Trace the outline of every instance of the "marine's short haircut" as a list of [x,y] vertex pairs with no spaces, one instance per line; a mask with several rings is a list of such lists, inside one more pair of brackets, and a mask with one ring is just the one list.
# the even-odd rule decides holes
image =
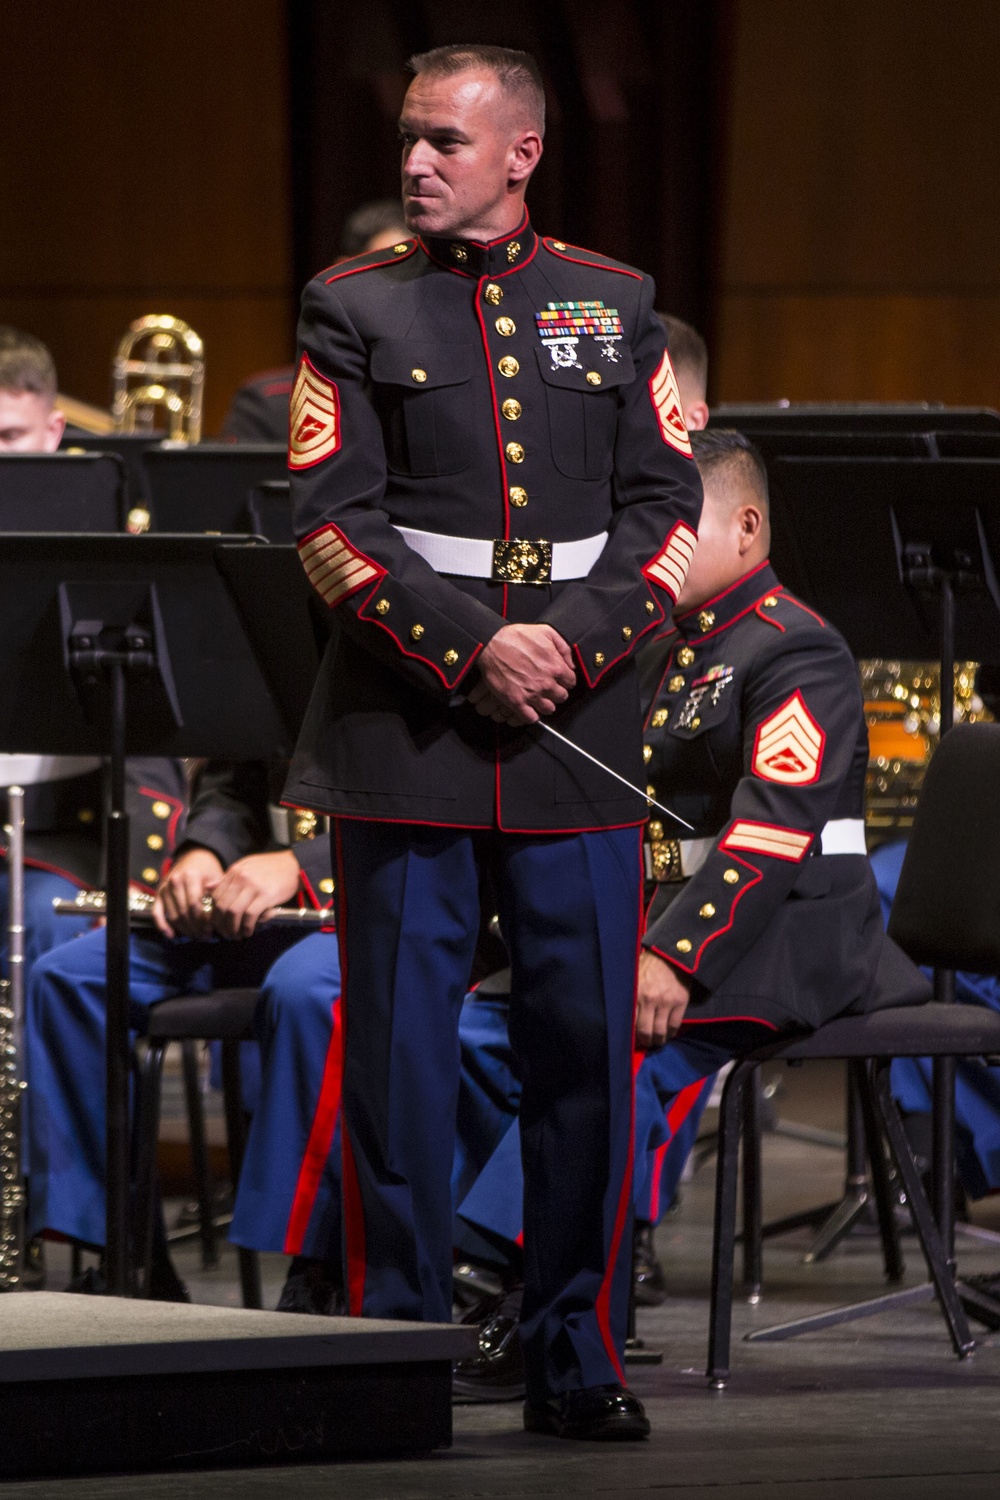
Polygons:
[[406,65],[415,75],[450,76],[467,70],[478,69],[492,73],[505,96],[521,105],[526,115],[543,137],[545,126],[545,94],[541,73],[535,58],[526,51],[500,46],[481,44],[454,44],[438,47],[412,56]]
[[370,239],[387,230],[398,230],[401,239],[408,235],[401,199],[386,198],[363,203],[348,216],[342,228],[339,245],[339,254],[352,257],[362,252]]
[[666,332],[671,362],[679,380],[684,375],[697,385],[703,396],[707,388],[708,362],[708,350],[704,337],[691,325],[670,313],[657,312]]
[[761,453],[744,434],[734,429],[710,428],[703,431],[695,431],[690,434],[693,455],[702,478],[706,483],[714,473],[723,479],[736,479],[751,488],[762,509],[765,519],[769,519],[770,512],[767,473]]
[[57,391],[57,378],[54,360],[46,345],[32,335],[7,325],[0,325],[0,389],[20,394],[32,393],[54,401]]

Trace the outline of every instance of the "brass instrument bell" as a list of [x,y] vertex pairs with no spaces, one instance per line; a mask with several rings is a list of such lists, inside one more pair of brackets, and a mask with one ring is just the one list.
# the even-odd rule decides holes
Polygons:
[[204,380],[204,346],[201,338],[186,322],[169,315],[148,315],[133,321],[118,345],[113,363],[113,397],[112,414],[116,432],[125,433],[151,430],[164,422],[169,440],[195,444],[201,439]]

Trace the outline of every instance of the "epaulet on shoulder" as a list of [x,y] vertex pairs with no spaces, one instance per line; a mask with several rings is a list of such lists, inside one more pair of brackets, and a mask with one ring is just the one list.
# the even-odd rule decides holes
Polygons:
[[544,237],[541,244],[548,252],[561,259],[596,268],[619,273],[640,280],[644,280],[644,273],[628,265],[587,249],[569,244],[560,240]]
[[320,272],[316,279],[328,285],[332,282],[345,277],[399,263],[409,258],[416,251],[418,243],[415,237],[399,241],[393,246],[370,251],[335,264]]
[[790,626],[803,625],[809,623],[825,630],[829,628],[824,618],[796,597],[779,586],[774,592],[767,595],[757,604],[755,611],[758,616],[776,629],[783,632]]

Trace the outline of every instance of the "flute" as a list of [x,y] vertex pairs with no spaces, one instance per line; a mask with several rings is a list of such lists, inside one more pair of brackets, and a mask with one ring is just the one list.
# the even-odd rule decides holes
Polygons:
[[[258,924],[272,924],[318,928],[335,924],[335,910],[331,905],[319,909],[304,907],[277,907],[267,913]],[[82,891],[73,899],[54,898],[52,907],[57,915],[86,915],[97,919],[106,916],[106,893],[102,891]],[[129,890],[129,911],[130,925],[137,927],[150,927],[154,926],[152,912],[155,896],[147,892]],[[202,899],[202,908],[206,915],[211,915],[215,906],[210,895]]]

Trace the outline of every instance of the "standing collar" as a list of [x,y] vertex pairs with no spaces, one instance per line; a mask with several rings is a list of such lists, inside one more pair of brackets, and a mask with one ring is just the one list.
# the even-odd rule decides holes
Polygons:
[[680,614],[674,613],[674,623],[680,635],[687,639],[699,639],[718,634],[755,607],[763,598],[780,590],[780,585],[769,561],[765,560],[756,568],[744,575],[728,588],[716,596]]
[[420,238],[421,246],[433,260],[449,269],[477,279],[483,276],[497,277],[520,269],[533,257],[538,243],[526,210],[516,230],[495,240],[485,243],[454,237]]

